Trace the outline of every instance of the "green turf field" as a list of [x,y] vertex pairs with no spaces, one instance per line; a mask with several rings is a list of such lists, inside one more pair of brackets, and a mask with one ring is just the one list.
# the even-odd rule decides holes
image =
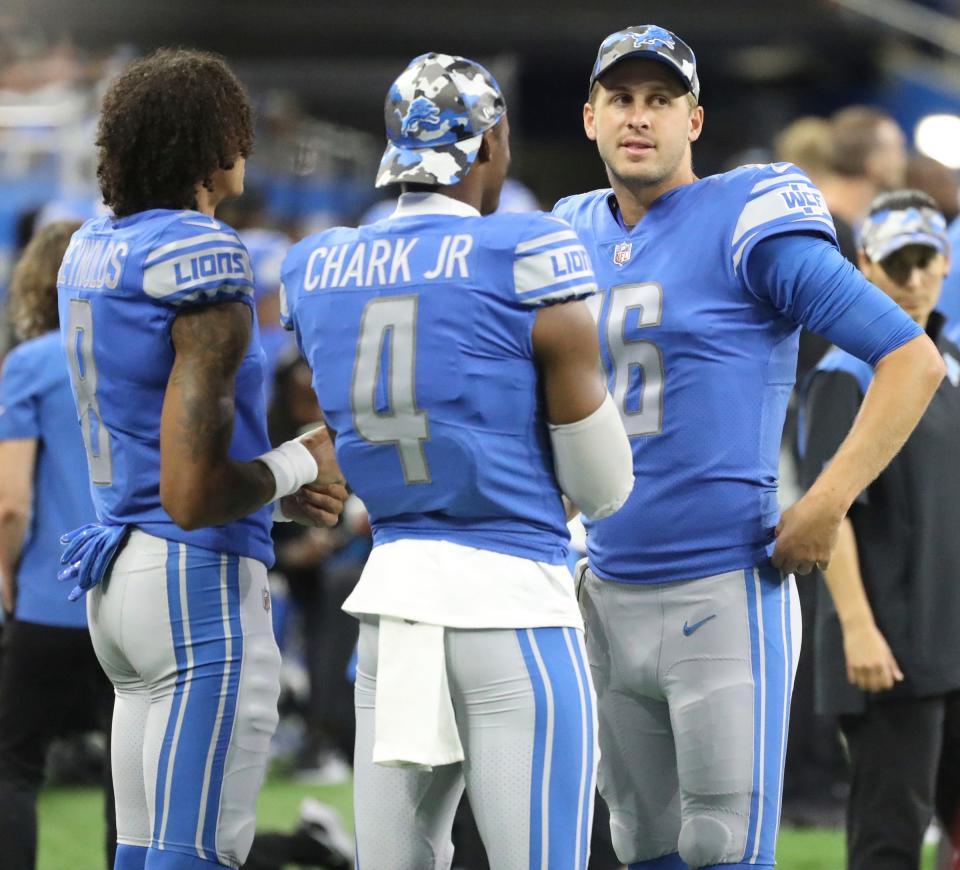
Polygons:
[[[38,870],[104,870],[102,840],[102,799],[95,789],[58,789],[47,789],[41,796]],[[282,780],[272,780],[262,791],[258,806],[258,824],[261,829],[289,829],[296,823],[300,799],[306,794],[310,794],[337,807],[348,819],[350,811],[350,787],[309,788]],[[843,839],[840,831],[787,829],[781,832],[777,858],[779,870],[843,870]],[[926,849],[923,870],[933,870],[932,849]]]

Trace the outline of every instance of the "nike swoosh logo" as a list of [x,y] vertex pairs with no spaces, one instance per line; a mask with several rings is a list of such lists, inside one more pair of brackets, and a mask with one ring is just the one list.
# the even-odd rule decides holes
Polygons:
[[198,219],[196,220],[184,220],[182,223],[186,225],[195,226],[219,230],[222,226],[214,220],[206,220]]
[[713,614],[696,622],[693,625],[689,625],[685,620],[682,631],[685,636],[690,636],[702,626],[706,623],[715,618],[716,618],[717,614]]

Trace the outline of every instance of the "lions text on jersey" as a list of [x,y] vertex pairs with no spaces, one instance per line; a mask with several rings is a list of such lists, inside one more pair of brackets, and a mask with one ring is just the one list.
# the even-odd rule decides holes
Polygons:
[[376,545],[405,538],[438,539],[555,564],[566,560],[568,535],[538,390],[531,335],[538,307],[589,295],[596,289],[588,257],[569,224],[538,213],[464,217],[420,213],[354,229],[332,229],[294,246],[284,266],[285,319],[295,326],[298,340],[314,374],[314,384],[324,414],[336,433],[337,457],[347,479],[369,509]]
[[[253,308],[253,284],[247,251],[232,228],[197,212],[154,209],[120,219],[105,217],[90,220],[74,235],[58,275],[61,329],[86,447],[95,507],[101,523],[134,525],[159,537],[252,558],[269,565],[273,563],[269,507],[224,526],[186,532],[175,524],[160,505],[160,419],[164,395],[174,356],[169,330],[178,312],[187,306],[239,300]],[[230,454],[233,459],[250,460],[269,449],[262,395],[262,355],[254,312],[254,336],[236,379],[236,416]]]

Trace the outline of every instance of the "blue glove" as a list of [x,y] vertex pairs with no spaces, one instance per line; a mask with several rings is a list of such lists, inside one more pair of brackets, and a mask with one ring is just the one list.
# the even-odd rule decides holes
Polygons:
[[97,523],[85,525],[62,536],[60,540],[66,547],[60,561],[67,566],[56,575],[59,581],[76,580],[77,584],[71,591],[68,597],[69,601],[75,601],[91,588],[101,581],[116,554],[126,537],[129,527],[125,525],[104,525]]

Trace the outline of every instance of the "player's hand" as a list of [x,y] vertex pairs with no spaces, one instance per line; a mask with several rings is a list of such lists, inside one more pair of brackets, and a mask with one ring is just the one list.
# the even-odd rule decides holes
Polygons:
[[783,514],[775,530],[776,544],[771,562],[784,574],[793,573],[803,575],[810,573],[814,567],[826,568],[837,542],[840,527],[844,513],[831,504],[817,498],[812,489]]
[[295,493],[281,499],[281,509],[286,517],[303,525],[319,527],[332,527],[337,524],[348,496],[348,492],[342,483],[333,483],[325,485],[313,484],[303,487]]
[[325,426],[320,426],[300,436],[297,440],[306,446],[313,456],[318,466],[318,475],[313,483],[320,486],[332,484],[344,484],[344,478],[336,459],[334,445],[329,432]]
[[871,620],[867,623],[844,628],[843,637],[848,682],[868,692],[878,692],[888,690],[904,678],[888,644],[876,625]]

